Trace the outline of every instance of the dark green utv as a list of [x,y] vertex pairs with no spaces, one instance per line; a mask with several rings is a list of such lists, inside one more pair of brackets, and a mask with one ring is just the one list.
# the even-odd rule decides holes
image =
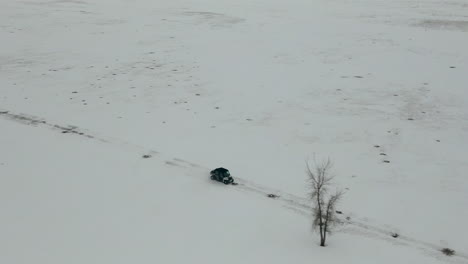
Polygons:
[[215,180],[216,181],[221,182],[227,185],[228,184],[233,184],[234,182],[234,180],[230,174],[229,170],[228,170],[224,168],[218,168],[216,169],[215,169],[210,172],[211,177],[211,180]]

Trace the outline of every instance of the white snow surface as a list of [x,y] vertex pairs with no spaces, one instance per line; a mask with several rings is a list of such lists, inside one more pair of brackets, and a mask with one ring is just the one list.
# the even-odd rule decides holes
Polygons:
[[[289,0],[198,0],[135,0],[77,0],[35,1],[0,0],[0,264],[182,263],[468,263],[468,85],[468,3],[464,0],[392,0]],[[327,248],[319,247],[319,234],[312,232],[305,163],[329,158],[333,161],[334,183],[346,193],[339,205],[341,223],[329,238]],[[225,186],[209,180],[209,170],[220,166],[228,168],[240,186]],[[446,247],[456,250],[455,256],[447,257],[439,250]],[[269,193],[279,194],[278,200],[265,197]]]

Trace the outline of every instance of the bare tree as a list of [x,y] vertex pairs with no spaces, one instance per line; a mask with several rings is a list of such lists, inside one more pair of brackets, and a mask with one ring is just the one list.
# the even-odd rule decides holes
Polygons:
[[329,189],[333,176],[329,173],[332,166],[330,159],[328,159],[320,164],[316,164],[315,169],[311,169],[309,163],[307,163],[307,172],[311,186],[311,190],[310,197],[314,206],[313,215],[313,225],[314,229],[319,229],[320,235],[320,246],[325,246],[326,244],[327,233],[329,233],[332,226],[336,223],[335,212],[335,207],[342,196],[342,191],[337,191],[333,194],[329,194]]

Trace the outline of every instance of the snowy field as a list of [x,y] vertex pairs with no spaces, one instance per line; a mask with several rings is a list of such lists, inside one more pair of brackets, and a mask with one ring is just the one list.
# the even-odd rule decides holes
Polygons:
[[[23,1],[0,0],[0,264],[234,263],[335,263],[422,263],[468,263],[468,4],[467,0],[421,1],[347,0],[236,0],[168,0],[88,0]],[[311,231],[311,205],[307,198],[305,162],[331,157],[337,186],[346,192],[339,206],[341,222],[328,240],[328,247],[319,247],[319,235]],[[225,186],[209,180],[209,170],[221,166],[229,168],[239,186]],[[456,250],[455,256],[446,256],[439,251],[446,247]],[[265,196],[270,193],[281,196],[276,200]]]

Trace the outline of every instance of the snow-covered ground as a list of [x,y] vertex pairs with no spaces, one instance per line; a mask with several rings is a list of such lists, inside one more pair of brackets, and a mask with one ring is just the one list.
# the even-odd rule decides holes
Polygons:
[[[468,263],[468,159],[468,3],[464,0],[432,1],[398,1],[368,0],[347,1],[209,0],[199,1],[177,0],[95,0],[20,1],[0,0],[0,263],[16,264],[37,263],[312,263]],[[329,239],[327,248],[318,247],[319,236],[311,232],[310,205],[307,201],[305,160],[330,158],[334,161],[335,183],[347,192],[339,206],[343,222]],[[209,181],[209,170],[221,166],[228,167],[240,186],[226,186]],[[456,249],[456,255],[448,258],[438,250],[445,247]],[[276,200],[265,197],[268,192],[280,195]]]

